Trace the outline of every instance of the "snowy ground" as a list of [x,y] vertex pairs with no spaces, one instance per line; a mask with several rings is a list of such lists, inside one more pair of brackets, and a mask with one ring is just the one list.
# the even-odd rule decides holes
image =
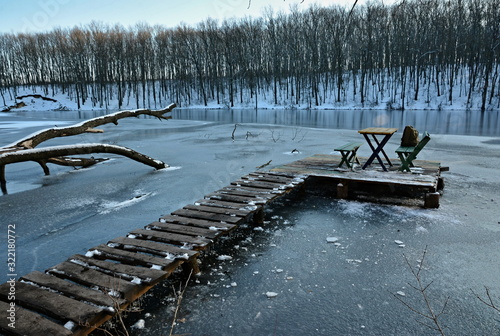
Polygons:
[[[500,306],[500,256],[499,189],[500,141],[495,137],[448,135],[435,135],[422,153],[421,159],[438,160],[451,171],[444,174],[446,185],[440,208],[433,210],[341,201],[315,194],[288,200],[268,210],[267,223],[261,230],[243,229],[231,239],[219,245],[202,263],[203,274],[187,288],[178,317],[181,321],[175,328],[175,334],[210,335],[436,335],[417,321],[418,316],[400,303],[393,293],[420,310],[421,298],[408,284],[414,280],[404,260],[403,252],[413,266],[417,266],[426,246],[428,250],[423,269],[424,282],[434,281],[429,290],[430,299],[436,310],[450,297],[442,322],[451,335],[494,335],[500,332],[499,315],[478,301],[472,292],[484,295],[484,286],[490,288]],[[318,153],[332,153],[333,146],[346,141],[362,139],[355,130],[318,128],[241,122],[235,132],[235,141],[230,140],[235,123],[179,120],[162,121],[142,118],[107,126],[105,134],[88,134],[69,139],[54,140],[46,144],[90,143],[101,142],[126,146],[171,164],[171,168],[158,171],[121,157],[85,170],[52,167],[52,176],[44,177],[38,165],[29,163],[8,166],[6,175],[9,194],[0,197],[1,223],[16,225],[17,243],[17,272],[21,275],[34,270],[43,270],[92,247],[156,220],[160,216],[189,204],[271,160],[271,167]],[[134,336],[169,334],[172,315],[172,289],[167,285],[145,299],[142,312],[128,316],[130,324],[144,318],[144,329],[133,329]],[[0,144],[7,144],[40,128],[76,122],[72,120],[63,121],[49,112],[36,116],[2,114],[0,121]],[[396,135],[386,147],[392,154],[400,139]],[[368,156],[368,146],[361,146],[360,156]],[[232,256],[231,260],[217,260],[220,255]],[[3,251],[6,240],[4,231],[1,235]],[[327,242],[332,237],[338,238],[337,244]],[[269,299],[267,292],[278,294]]]

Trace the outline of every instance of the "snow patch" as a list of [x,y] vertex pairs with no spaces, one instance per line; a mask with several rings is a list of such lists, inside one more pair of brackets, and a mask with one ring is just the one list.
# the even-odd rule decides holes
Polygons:
[[268,298],[273,298],[278,296],[278,293],[269,291],[270,292],[266,292],[265,294],[267,297]]
[[134,276],[132,280],[130,281],[135,284],[139,284],[139,286],[142,282],[143,281],[139,278]]
[[65,328],[71,331],[74,329],[75,325],[75,323],[73,321],[69,321],[64,324],[64,328]]
[[98,212],[101,214],[106,214],[111,212],[112,211],[117,211],[122,209],[133,205],[144,200],[149,197],[155,195],[155,193],[151,192],[147,193],[137,193],[137,195],[132,198],[131,199],[120,202],[112,201],[102,204],[101,207],[102,209]]
[[87,251],[85,255],[87,257],[91,258],[95,256],[96,255],[101,255],[101,252],[98,250],[94,250],[90,251]]
[[143,319],[139,319],[138,321],[131,326],[131,328],[136,329],[140,329],[140,330],[145,328],[145,320]]
[[224,261],[231,260],[234,258],[228,255],[219,255],[217,258],[217,260]]

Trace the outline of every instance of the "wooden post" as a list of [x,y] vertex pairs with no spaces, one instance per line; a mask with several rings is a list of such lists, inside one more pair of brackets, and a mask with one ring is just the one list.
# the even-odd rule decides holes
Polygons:
[[196,257],[192,257],[182,264],[182,267],[185,274],[189,276],[189,274],[197,275],[201,273],[198,263],[198,259]]
[[7,194],[6,182],[5,175],[5,165],[0,165],[0,182],[1,190],[3,194]]
[[443,190],[445,185],[444,179],[441,177],[439,177],[438,180],[437,186],[437,190]]
[[346,182],[342,183],[342,182],[337,184],[337,198],[343,199],[347,199],[348,197],[348,185]]
[[440,193],[438,192],[433,192],[431,193],[427,193],[425,196],[424,207],[427,208],[439,208],[439,203]]
[[264,222],[265,215],[264,212],[264,208],[265,207],[261,206],[254,212],[253,217],[253,225],[256,226],[261,226]]

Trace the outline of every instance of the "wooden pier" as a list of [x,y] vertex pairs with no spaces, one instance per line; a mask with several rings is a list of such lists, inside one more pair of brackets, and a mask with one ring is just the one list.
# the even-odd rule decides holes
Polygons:
[[[154,286],[169,276],[180,266],[199,273],[197,257],[220,236],[227,234],[242,224],[250,222],[262,223],[264,218],[264,208],[277,199],[296,189],[322,185],[327,189],[331,184],[333,196],[341,198],[356,198],[372,189],[377,191],[386,190],[393,194],[406,193],[409,197],[424,198],[424,205],[436,207],[435,198],[439,206],[439,190],[443,185],[440,174],[443,169],[438,162],[422,161],[416,162],[419,167],[418,174],[396,172],[395,168],[388,172],[382,172],[375,169],[353,171],[339,168],[340,157],[332,155],[316,155],[275,168],[268,172],[257,172],[249,174],[191,204],[162,217],[157,221],[130,232],[126,235],[89,249],[85,255],[75,255],[43,272],[35,271],[23,276],[18,280],[0,285],[0,309],[3,313],[0,319],[0,332],[9,335],[86,335],[123,310]],[[13,329],[11,322],[16,321]]]
[[[383,171],[380,166],[373,164],[363,171],[359,166],[354,170],[338,167],[342,157],[335,155],[317,154],[310,157],[277,167],[271,170],[272,172],[307,176],[310,185],[315,180],[314,188],[330,188],[330,193],[338,198],[368,200],[378,202],[388,199],[388,202],[395,204],[403,204],[422,205],[427,208],[439,208],[440,191],[444,188],[444,181],[441,176],[441,172],[448,171],[449,167],[442,167],[440,162],[432,161],[414,160],[415,166],[411,173],[399,171],[399,162],[389,167],[388,171]],[[362,163],[368,158],[359,157]]]

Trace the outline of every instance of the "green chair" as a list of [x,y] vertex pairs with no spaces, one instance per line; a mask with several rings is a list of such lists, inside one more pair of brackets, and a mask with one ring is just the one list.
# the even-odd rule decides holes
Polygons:
[[410,167],[414,167],[413,162],[417,157],[420,152],[431,139],[429,134],[426,130],[423,135],[423,136],[419,143],[415,146],[400,146],[396,151],[401,161],[401,166],[398,171],[404,171],[411,172]]

